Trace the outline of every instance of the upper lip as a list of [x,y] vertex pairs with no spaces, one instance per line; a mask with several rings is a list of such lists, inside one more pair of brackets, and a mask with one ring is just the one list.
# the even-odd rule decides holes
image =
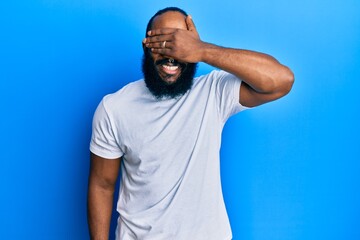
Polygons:
[[165,58],[157,61],[156,60],[156,64],[159,65],[163,65],[174,66],[178,66],[179,64],[179,62],[175,60],[171,62],[170,61],[169,59]]
[[167,62],[160,65],[173,66],[178,66],[178,64],[170,63],[171,62]]

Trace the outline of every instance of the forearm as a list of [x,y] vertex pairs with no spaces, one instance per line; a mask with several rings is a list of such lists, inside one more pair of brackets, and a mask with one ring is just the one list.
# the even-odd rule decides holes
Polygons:
[[105,188],[95,183],[95,181],[90,178],[89,184],[88,199],[88,220],[90,235],[91,240],[107,240],[109,235],[110,222],[111,218],[113,202],[114,191],[114,187]]
[[287,81],[291,85],[293,75],[290,69],[280,63],[274,58],[268,55],[262,53],[246,50],[226,48],[207,43],[203,43],[201,50],[201,61],[228,72],[232,73],[248,84],[251,88],[260,93],[270,93],[282,90],[287,87]]

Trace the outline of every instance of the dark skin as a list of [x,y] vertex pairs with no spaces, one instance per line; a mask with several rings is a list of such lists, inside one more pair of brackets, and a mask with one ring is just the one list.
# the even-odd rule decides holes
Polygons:
[[119,173],[120,163],[120,159],[106,159],[91,153],[90,160],[91,158],[88,188],[88,222],[90,233],[90,238],[94,240],[103,240],[108,239],[114,195],[116,181]]
[[[148,37],[143,40],[143,48],[149,48],[155,61],[164,58],[172,58],[187,63],[204,62],[213,66],[231,73],[240,78],[243,82],[240,88],[240,103],[245,106],[254,107],[275,100],[284,96],[290,91],[294,81],[294,76],[291,70],[287,67],[281,64],[274,58],[268,55],[262,53],[246,50],[220,47],[212,44],[201,41],[198,33],[190,16],[186,17],[180,13],[170,11],[156,17],[153,23],[152,30],[148,33]],[[91,153],[91,164],[89,180],[88,199],[88,219],[91,239],[102,240],[108,239],[115,186],[119,171],[120,163],[120,158],[116,159],[106,159]],[[169,82],[176,81],[180,73],[181,69],[173,72],[171,77],[163,80]],[[159,68],[158,71],[161,76],[169,75],[165,69]]]

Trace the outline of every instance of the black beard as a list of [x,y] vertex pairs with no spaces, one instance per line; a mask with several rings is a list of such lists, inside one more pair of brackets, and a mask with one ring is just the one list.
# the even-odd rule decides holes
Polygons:
[[157,99],[170,98],[176,98],[184,94],[192,87],[193,81],[197,66],[197,63],[180,63],[175,60],[174,64],[181,66],[181,72],[177,80],[173,83],[168,83],[163,80],[160,76],[157,70],[156,65],[166,61],[167,63],[168,59],[164,59],[159,62],[155,63],[152,57],[146,48],[142,61],[142,69],[144,77],[145,82],[147,87],[150,91]]

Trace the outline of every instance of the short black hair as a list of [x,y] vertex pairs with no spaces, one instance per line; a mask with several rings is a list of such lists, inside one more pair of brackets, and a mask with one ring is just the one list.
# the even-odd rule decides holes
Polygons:
[[145,37],[149,36],[147,34],[151,29],[154,18],[164,13],[171,11],[173,11],[181,13],[185,16],[188,16],[188,14],[183,10],[177,7],[168,7],[160,10],[153,16],[152,17],[149,21],[147,25],[145,36]]

